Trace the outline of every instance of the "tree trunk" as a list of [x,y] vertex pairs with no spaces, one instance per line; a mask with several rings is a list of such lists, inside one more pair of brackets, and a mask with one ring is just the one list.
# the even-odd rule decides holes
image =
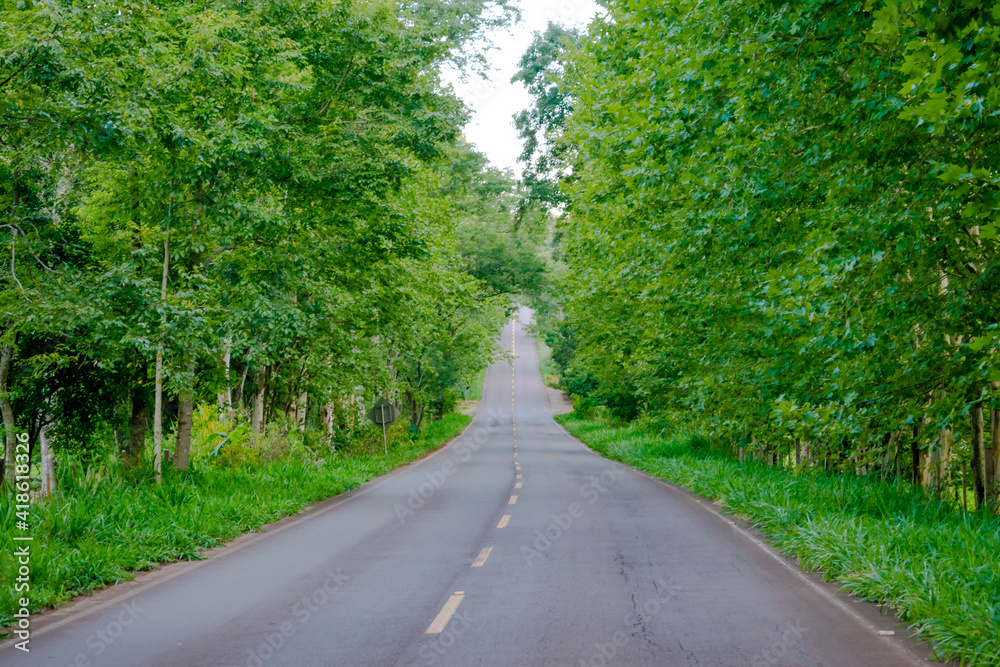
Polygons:
[[218,400],[220,408],[228,419],[232,414],[232,389],[230,377],[231,365],[231,350],[232,340],[228,336],[222,340],[223,347],[222,362],[224,370],[224,389],[218,393]]
[[913,425],[912,439],[910,443],[911,463],[912,463],[911,482],[915,485],[919,484],[921,479],[921,468],[920,435],[922,424],[920,421],[916,421]]
[[949,468],[953,442],[953,432],[949,429],[944,429],[940,432],[937,444],[929,453],[923,474],[924,486],[929,487],[940,497],[949,478]]
[[256,392],[254,396],[252,411],[251,422],[253,433],[259,435],[263,433],[264,425],[264,415],[267,379],[266,367],[258,371],[256,375]]
[[13,405],[9,395],[8,382],[13,363],[14,353],[13,345],[9,343],[4,343],[0,352],[0,411],[4,424],[4,436],[5,454],[2,471],[3,478],[8,484],[13,485],[15,480],[15,454],[17,442]]
[[332,436],[333,432],[334,406],[333,402],[325,404],[322,411],[321,422],[322,429],[326,432],[328,436]]
[[410,411],[410,421],[413,428],[419,430],[423,417],[424,408],[417,399],[416,393],[408,390],[406,393],[407,401]]
[[971,417],[972,423],[971,434],[973,487],[975,496],[976,507],[981,508],[985,506],[987,488],[985,438],[984,427],[984,403],[980,400],[973,405]]
[[195,363],[191,362],[188,368],[189,374],[191,378],[188,385],[179,397],[178,410],[178,420],[176,444],[173,460],[174,469],[184,470],[188,469],[191,443],[193,420],[194,381]]
[[[166,311],[161,318],[161,327],[160,338],[157,349],[155,372],[154,428],[154,470],[157,483],[162,483],[162,432],[163,410],[163,361],[165,348],[164,341],[166,326]],[[161,305],[166,305],[169,271],[169,227],[164,240],[164,252],[162,268],[161,295]],[[172,200],[173,194],[171,191],[169,206],[172,210]],[[170,214],[168,210],[168,222]]]
[[127,464],[137,466],[141,464],[146,435],[149,424],[149,408],[147,392],[140,384],[132,389],[132,408],[130,420],[130,434],[125,454]]
[[990,503],[995,509],[998,503],[998,494],[1000,494],[1000,410],[993,410],[991,414],[991,435],[990,439],[991,447],[987,450],[988,488],[991,500]]
[[308,405],[308,392],[303,392],[299,397],[297,404],[297,409],[295,417],[296,421],[295,422],[300,432],[304,432],[306,425],[306,421]]
[[[178,470],[187,470],[189,466],[193,421],[195,378],[197,366],[195,354],[188,349],[189,359],[185,376],[185,385],[178,398],[178,421],[176,443],[173,459],[173,467]],[[205,202],[204,181],[197,180],[192,195],[192,200],[195,206],[191,222],[191,240],[198,239],[200,230],[203,225],[206,206]],[[191,269],[196,272],[203,268],[203,260],[197,244],[193,244],[189,259]]]
[[162,341],[158,344],[155,372],[155,385],[153,438],[154,442],[154,470],[157,483],[162,483],[162,433],[163,411],[163,363],[164,345]]
[[233,397],[233,402],[237,407],[238,409],[242,409],[244,405],[244,390],[250,365],[246,364],[243,369],[240,382],[237,386],[235,394]]
[[40,454],[41,462],[41,496],[46,497],[55,491],[55,475],[53,459],[49,441],[47,435],[47,425],[43,425],[39,433],[39,437],[41,450]]

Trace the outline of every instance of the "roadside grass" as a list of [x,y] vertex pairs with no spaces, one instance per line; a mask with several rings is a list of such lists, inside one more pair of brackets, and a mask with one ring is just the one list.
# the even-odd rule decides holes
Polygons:
[[552,359],[552,350],[544,343],[540,337],[536,336],[535,338],[541,375],[545,384],[550,387],[560,389],[561,385],[558,371]]
[[471,403],[479,402],[482,398],[486,375],[487,371],[484,369],[479,372],[468,382],[467,389],[462,392],[462,400]]
[[376,447],[361,446],[332,453],[320,460],[307,456],[288,456],[262,464],[215,468],[196,461],[186,474],[166,474],[162,487],[154,483],[151,468],[127,471],[107,466],[88,470],[66,461],[59,477],[59,492],[52,498],[35,502],[31,508],[31,554],[30,595],[16,592],[14,586],[18,567],[13,556],[15,544],[16,507],[6,493],[0,499],[0,580],[6,583],[0,591],[0,629],[11,624],[19,597],[29,597],[32,614],[67,601],[79,594],[130,579],[133,572],[148,570],[167,562],[200,559],[200,550],[213,547],[299,511],[312,504],[357,487],[435,449],[459,434],[472,421],[470,416],[449,413],[443,420],[428,424],[416,438],[391,443],[388,456],[383,456],[380,437]]
[[1000,517],[954,511],[948,504],[931,499],[909,484],[894,484],[866,478],[827,475],[817,472],[796,476],[793,472],[750,461],[742,463],[729,457],[713,454],[698,446],[705,439],[683,431],[663,435],[640,425],[616,426],[597,419],[582,419],[573,414],[556,417],[572,434],[603,455],[635,467],[719,503],[724,511],[746,519],[760,527],[783,554],[796,557],[805,571],[820,571],[827,580],[841,582],[850,593],[892,609],[932,646],[938,659],[954,659],[965,665],[1000,665]]

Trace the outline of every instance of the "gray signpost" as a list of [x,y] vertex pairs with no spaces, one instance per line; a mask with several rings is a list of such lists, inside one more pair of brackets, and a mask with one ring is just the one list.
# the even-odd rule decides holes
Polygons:
[[401,414],[390,401],[383,397],[379,397],[373,406],[369,411],[367,416],[375,424],[381,426],[383,433],[383,440],[385,453],[387,456],[387,441],[386,430]]

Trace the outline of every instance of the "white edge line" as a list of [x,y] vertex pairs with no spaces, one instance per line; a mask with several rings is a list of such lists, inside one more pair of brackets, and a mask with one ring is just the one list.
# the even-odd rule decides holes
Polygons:
[[[604,457],[568,432],[560,423],[554,422],[566,434],[592,454],[607,461],[620,464],[632,471],[662,485],[720,521],[725,521],[728,527],[735,530],[797,578],[875,635],[884,628],[879,627],[852,609],[841,599],[813,581],[790,563],[788,559],[776,552],[769,546],[738,525],[730,522],[721,514],[714,510],[714,504],[707,508],[700,500],[711,503],[708,498],[703,499],[692,492],[630,465]],[[928,665],[927,661],[913,653],[911,649],[897,641],[890,641],[892,648],[906,657],[912,665]],[[868,602],[852,595],[851,598],[866,603]]]

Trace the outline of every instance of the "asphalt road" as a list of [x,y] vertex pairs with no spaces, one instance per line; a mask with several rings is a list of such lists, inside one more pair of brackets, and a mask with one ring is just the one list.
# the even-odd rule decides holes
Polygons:
[[59,611],[36,617],[30,655],[14,650],[9,641],[0,648],[0,665],[229,666],[600,665],[841,665],[846,667],[925,664],[926,650],[902,638],[904,630],[874,607],[834,593],[833,588],[799,572],[749,531],[688,494],[593,454],[551,420],[533,343],[519,322],[504,329],[503,344],[516,352],[515,364],[497,363],[490,370],[476,419],[463,438],[423,460],[212,554],[210,560],[168,566]]

